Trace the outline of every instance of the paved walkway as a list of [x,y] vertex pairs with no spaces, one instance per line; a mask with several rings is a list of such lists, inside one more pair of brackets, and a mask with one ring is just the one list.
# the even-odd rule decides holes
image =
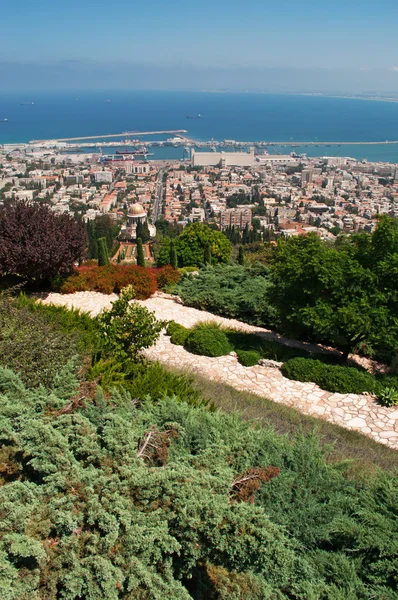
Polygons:
[[[306,414],[322,418],[351,430],[357,430],[390,447],[398,449],[398,408],[387,408],[379,405],[371,395],[343,394],[326,392],[313,383],[304,383],[290,380],[284,377],[278,369],[262,366],[242,367],[234,354],[217,358],[213,358],[194,355],[186,351],[183,347],[171,344],[168,336],[161,334],[161,338],[154,347],[147,350],[147,357],[167,365],[199,374],[211,380],[226,383],[241,391],[246,391],[282,404],[293,407]],[[211,321],[247,332],[255,332],[268,338],[281,339],[278,335],[265,329],[248,325],[241,322],[217,316],[207,312],[184,306],[174,298],[165,294],[158,293],[149,299],[141,302],[160,319],[173,320],[187,327],[193,327],[197,322]],[[110,306],[116,295],[108,295],[92,292],[79,292],[70,295],[49,294],[43,302],[77,308],[95,315]],[[290,342],[290,345],[304,345],[298,342]]]

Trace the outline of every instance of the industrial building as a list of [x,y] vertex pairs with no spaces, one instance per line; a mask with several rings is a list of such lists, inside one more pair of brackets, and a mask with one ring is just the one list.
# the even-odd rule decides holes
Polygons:
[[240,167],[253,166],[255,163],[254,148],[251,146],[248,152],[196,152],[193,148],[192,153],[192,162],[193,166],[215,166],[220,165],[222,168],[227,167],[239,166]]

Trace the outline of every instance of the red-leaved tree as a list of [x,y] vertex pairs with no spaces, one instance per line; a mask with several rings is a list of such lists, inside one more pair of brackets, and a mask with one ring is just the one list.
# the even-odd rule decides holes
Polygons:
[[0,275],[17,275],[29,281],[40,281],[50,279],[58,275],[68,274],[73,270],[74,264],[82,255],[86,245],[86,234],[83,226],[67,214],[57,215],[46,206],[38,203],[30,204],[18,201],[9,203],[0,209]]

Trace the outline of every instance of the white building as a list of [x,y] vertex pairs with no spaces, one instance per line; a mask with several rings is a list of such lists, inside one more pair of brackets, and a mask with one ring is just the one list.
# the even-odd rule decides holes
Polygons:
[[197,152],[192,148],[192,162],[193,166],[216,166],[221,164],[221,167],[225,167],[238,166],[242,167],[249,166],[253,166],[255,162],[254,148],[250,148],[250,152]]
[[139,222],[142,224],[147,223],[149,231],[150,237],[153,238],[156,236],[156,227],[148,222],[147,217],[147,212],[142,205],[138,203],[135,203],[130,206],[128,213],[128,221],[126,226],[122,228],[121,232],[121,236],[123,239],[128,238],[132,240],[136,240],[136,234],[137,226]]

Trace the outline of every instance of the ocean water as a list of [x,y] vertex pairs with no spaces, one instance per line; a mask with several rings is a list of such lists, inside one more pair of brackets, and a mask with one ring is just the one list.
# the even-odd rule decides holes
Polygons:
[[[189,137],[202,141],[232,139],[238,141],[327,141],[373,141],[398,140],[398,103],[326,97],[240,93],[126,91],[122,92],[81,92],[0,94],[0,120],[7,117],[8,123],[0,122],[0,143],[26,142],[35,139],[45,139],[91,135],[96,136],[127,131],[143,131],[187,129]],[[310,156],[337,155],[398,163],[398,145],[390,145],[292,148],[298,152],[304,152]],[[154,154],[153,158],[182,157],[182,148],[150,149]],[[201,119],[193,120],[185,117],[198,114],[202,115]],[[292,151],[290,147],[278,148],[283,154]],[[156,140],[168,137],[156,135]]]

